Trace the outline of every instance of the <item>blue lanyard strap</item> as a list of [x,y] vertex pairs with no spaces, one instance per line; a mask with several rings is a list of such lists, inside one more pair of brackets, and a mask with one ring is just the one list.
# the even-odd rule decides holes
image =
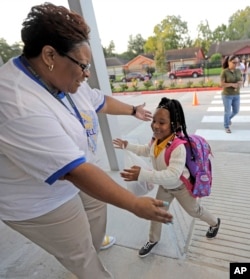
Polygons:
[[62,96],[66,96],[67,99],[74,111],[76,116],[80,122],[83,127],[85,128],[84,122],[79,111],[76,106],[72,99],[68,93],[60,92],[54,92],[50,86],[44,82],[40,76],[36,73],[27,60],[22,54],[19,58],[21,60],[20,61],[24,67],[21,68],[25,73],[43,87],[55,98],[64,106],[69,110],[67,106],[65,105],[61,99]]
[[[85,128],[84,122],[82,117],[80,113],[72,99],[68,93],[65,93],[65,95],[67,99],[72,107],[76,115],[76,116],[84,128]],[[61,100],[59,101],[63,104]],[[57,96],[56,99],[58,99]]]

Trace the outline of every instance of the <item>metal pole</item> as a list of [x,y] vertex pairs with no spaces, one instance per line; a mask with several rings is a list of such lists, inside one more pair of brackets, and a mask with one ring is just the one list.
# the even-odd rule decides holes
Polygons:
[[[92,52],[91,71],[91,76],[89,80],[91,87],[100,89],[107,95],[112,95],[104,56],[101,44],[97,26],[94,12],[92,2],[91,0],[68,0],[69,5],[70,9],[75,11],[83,16],[91,29],[90,44]],[[113,138],[121,137],[118,127],[117,117],[101,114],[103,115],[98,115],[101,130],[106,152],[111,170],[118,170],[122,168],[121,162],[123,162],[121,155],[114,148],[112,142]]]

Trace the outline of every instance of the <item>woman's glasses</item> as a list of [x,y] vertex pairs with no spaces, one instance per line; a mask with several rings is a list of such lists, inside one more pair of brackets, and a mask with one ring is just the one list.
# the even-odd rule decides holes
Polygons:
[[65,53],[62,54],[65,56],[73,62],[79,66],[80,66],[83,72],[88,72],[90,69],[91,65],[90,63],[86,64],[81,63],[76,60],[70,56]]

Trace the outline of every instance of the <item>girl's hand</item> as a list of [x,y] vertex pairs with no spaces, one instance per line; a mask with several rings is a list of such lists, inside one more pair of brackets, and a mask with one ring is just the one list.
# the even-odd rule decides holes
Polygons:
[[137,166],[133,166],[129,169],[124,169],[123,172],[120,173],[121,177],[125,178],[124,179],[124,181],[137,181],[138,179],[141,168],[142,167]]
[[117,138],[118,139],[113,139],[113,142],[112,140],[114,147],[114,148],[121,149],[125,149],[127,147],[128,141]]

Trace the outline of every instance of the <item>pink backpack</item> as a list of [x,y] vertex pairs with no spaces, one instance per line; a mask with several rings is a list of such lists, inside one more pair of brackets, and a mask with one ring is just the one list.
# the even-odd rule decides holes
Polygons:
[[211,192],[212,182],[212,170],[210,158],[212,154],[210,146],[206,140],[202,137],[198,135],[189,135],[189,140],[184,136],[179,136],[175,138],[172,142],[170,146],[165,149],[165,161],[168,166],[172,150],[173,151],[179,144],[184,144],[186,149],[186,166],[189,170],[190,174],[190,179],[186,179],[182,174],[180,178],[190,192],[193,197],[200,197],[209,196]]

